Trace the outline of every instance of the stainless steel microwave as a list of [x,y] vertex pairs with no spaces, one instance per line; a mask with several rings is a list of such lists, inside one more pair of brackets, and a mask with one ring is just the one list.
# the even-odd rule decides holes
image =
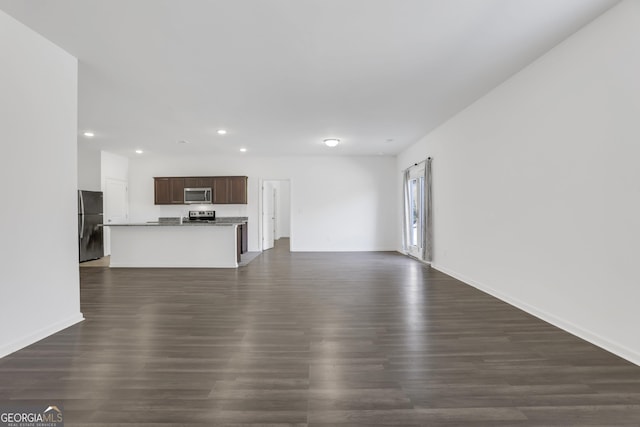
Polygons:
[[208,188],[184,188],[184,204],[212,204],[212,190],[209,186]]

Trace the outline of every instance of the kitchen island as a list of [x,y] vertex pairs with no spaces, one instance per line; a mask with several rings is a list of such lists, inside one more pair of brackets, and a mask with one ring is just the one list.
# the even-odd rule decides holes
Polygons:
[[157,223],[104,224],[111,229],[111,252],[110,267],[197,268],[238,268],[238,227],[247,221],[242,219],[232,220],[173,223]]

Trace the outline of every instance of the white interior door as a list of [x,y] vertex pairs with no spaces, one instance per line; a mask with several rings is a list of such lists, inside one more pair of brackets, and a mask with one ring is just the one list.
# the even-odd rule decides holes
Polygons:
[[[107,178],[105,179],[104,202],[104,220],[105,224],[127,223],[128,219],[128,183],[122,180]],[[110,255],[110,231],[109,227],[105,227],[104,239],[105,251],[105,255]]]
[[275,240],[279,239],[278,224],[278,205],[279,207],[278,198],[278,188],[274,186],[273,193],[273,214],[272,218],[273,224],[273,232],[274,240]]
[[262,211],[263,213],[262,221],[263,229],[263,240],[262,249],[266,250],[274,247],[275,233],[274,220],[275,222],[275,205],[274,200],[275,194],[273,185],[269,182],[263,182],[263,195],[262,193],[263,207]]

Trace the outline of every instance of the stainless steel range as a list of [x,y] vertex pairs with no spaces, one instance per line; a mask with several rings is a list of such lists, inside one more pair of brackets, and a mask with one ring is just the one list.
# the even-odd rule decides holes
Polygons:
[[214,210],[202,210],[200,211],[189,211],[189,220],[192,221],[213,221],[216,219]]

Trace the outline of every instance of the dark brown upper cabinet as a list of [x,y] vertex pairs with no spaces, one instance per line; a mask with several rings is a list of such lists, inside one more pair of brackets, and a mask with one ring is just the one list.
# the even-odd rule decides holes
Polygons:
[[168,178],[162,177],[160,178],[154,178],[154,194],[155,204],[184,204],[184,188],[185,178]]
[[154,178],[154,186],[155,204],[159,205],[164,204],[184,204],[184,188],[212,188],[213,195],[212,200],[213,204],[247,204],[247,186],[248,178],[245,176],[231,176],[229,177],[158,177]]
[[154,178],[154,192],[155,204],[171,204],[171,199],[170,178]]
[[183,178],[174,178],[170,180],[171,196],[171,204],[184,204],[184,194],[185,182]]
[[229,181],[227,177],[213,177],[212,180],[212,185],[213,193],[212,204],[229,204]]
[[247,204],[247,184],[248,178],[243,176],[237,176],[235,177],[229,177],[229,199],[228,203],[233,204]]
[[184,182],[185,188],[208,188],[212,187],[211,177],[184,177]]

